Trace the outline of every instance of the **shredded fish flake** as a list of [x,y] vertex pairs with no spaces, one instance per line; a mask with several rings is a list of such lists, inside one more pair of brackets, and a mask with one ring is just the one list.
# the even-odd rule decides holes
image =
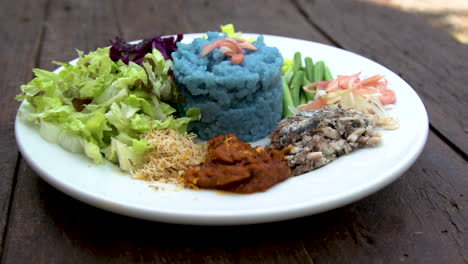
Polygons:
[[206,157],[207,148],[207,144],[199,144],[194,142],[195,134],[181,134],[174,130],[167,129],[163,130],[156,130],[143,136],[154,148],[145,155],[145,163],[138,169],[132,173],[134,178],[150,181],[156,181],[162,183],[182,184],[183,180],[182,176],[189,165],[193,165],[198,164],[204,161]]

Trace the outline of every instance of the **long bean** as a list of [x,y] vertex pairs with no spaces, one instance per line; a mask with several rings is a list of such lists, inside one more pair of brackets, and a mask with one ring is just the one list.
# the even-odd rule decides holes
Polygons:
[[314,66],[314,82],[322,81],[324,79],[325,63],[322,61],[318,61]]
[[289,71],[284,72],[282,76],[283,80],[284,78],[288,84],[290,83],[294,74],[295,73],[291,70],[287,70]]
[[287,82],[284,78],[282,79],[283,85],[283,118],[285,118],[293,115],[293,114],[290,109],[289,111],[289,106],[294,106],[293,100],[291,96],[291,93]]
[[305,70],[307,79],[311,82],[314,82],[314,66],[313,61],[310,57],[306,57],[305,60]]
[[304,91],[301,88],[299,98],[299,103],[298,105],[306,104],[307,102],[306,96]]
[[302,69],[302,59],[301,54],[300,52],[296,52],[294,55],[294,65],[293,70],[295,73],[300,70]]
[[290,88],[291,92],[291,95],[293,100],[294,106],[298,106],[300,102],[299,99],[300,91],[301,89],[304,76],[304,72],[301,70],[300,70],[296,72],[295,73],[291,82]]
[[[304,94],[306,101],[306,103],[314,99],[315,95],[311,93],[304,90],[303,87],[311,83],[312,83],[305,75],[304,78],[301,89],[301,94]],[[307,72],[304,74],[307,75]],[[307,68],[306,69],[307,71]]]
[[308,57],[305,57],[303,65],[302,56],[300,52],[296,52],[294,55],[294,65],[292,69],[283,75],[283,117],[285,118],[293,115],[292,111],[289,109],[291,105],[295,107],[313,100],[316,94],[307,92],[302,88],[311,83],[325,80],[330,81],[334,79],[328,66],[325,65],[324,61],[319,61],[314,64],[312,58]]

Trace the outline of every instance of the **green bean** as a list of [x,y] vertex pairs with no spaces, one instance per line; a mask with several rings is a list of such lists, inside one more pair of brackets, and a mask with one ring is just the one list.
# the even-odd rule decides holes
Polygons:
[[305,72],[303,81],[301,89],[301,94],[305,95],[306,103],[309,101],[314,99],[314,94],[304,91],[303,87],[311,83],[311,81],[306,77],[307,73],[307,72]]
[[299,98],[301,87],[303,80],[304,76],[304,72],[300,70],[296,72],[295,73],[292,80],[290,88],[291,91],[291,95],[294,103],[294,106],[298,106],[299,104]]
[[306,104],[307,102],[306,96],[305,94],[305,90],[304,92],[301,88],[300,92],[299,101],[299,105]]
[[325,66],[325,79],[326,81],[330,81],[333,80],[333,77],[330,70],[328,66]]
[[[326,66],[324,61],[319,61],[314,64],[311,57],[305,57],[303,64],[301,52],[296,52],[294,55],[294,64],[293,69],[283,75],[283,117],[288,117],[294,114],[289,110],[289,106],[295,106],[295,107],[313,100],[316,94],[305,91],[303,87],[312,83],[325,80],[330,81],[334,79],[328,66]],[[316,87],[311,88],[316,90]]]
[[284,78],[282,79],[283,85],[283,118],[285,118],[293,115],[293,113],[289,110],[289,106],[294,106],[294,104],[291,95],[290,90],[288,86],[287,82]]
[[294,74],[294,73],[291,69],[283,73],[282,78],[283,76],[283,80],[284,78],[288,84],[290,83]]
[[302,66],[302,61],[301,54],[300,52],[296,52],[294,55],[294,65],[293,70],[295,74],[298,70],[301,70]]
[[322,81],[324,78],[325,63],[323,61],[319,61],[315,64],[314,71],[314,82]]
[[313,61],[310,57],[306,57],[305,60],[305,67],[306,75],[307,79],[311,82],[314,82],[314,66]]

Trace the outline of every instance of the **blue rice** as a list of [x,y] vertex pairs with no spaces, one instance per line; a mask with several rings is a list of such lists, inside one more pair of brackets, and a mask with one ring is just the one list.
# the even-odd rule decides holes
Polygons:
[[224,37],[224,35],[214,32],[207,32],[208,39],[197,38],[190,44],[178,43],[178,51],[172,54],[174,62],[173,70],[178,86],[186,100],[185,104],[180,107],[184,113],[188,108],[195,107],[201,108],[201,120],[190,123],[189,130],[194,132],[201,138],[206,140],[219,135],[233,133],[237,135],[239,139],[246,141],[253,141],[265,137],[276,127],[282,116],[282,93],[281,70],[283,63],[282,56],[276,48],[265,46],[262,35],[253,44],[257,47],[256,51],[245,51],[244,62],[238,65],[232,64],[229,57],[216,49],[204,57],[199,55],[203,46]]

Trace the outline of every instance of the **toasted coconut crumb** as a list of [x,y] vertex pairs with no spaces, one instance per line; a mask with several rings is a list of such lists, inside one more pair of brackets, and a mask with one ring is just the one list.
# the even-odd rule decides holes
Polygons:
[[205,160],[207,147],[206,144],[200,144],[194,143],[195,134],[182,134],[170,129],[156,130],[143,136],[154,148],[145,155],[145,163],[139,168],[132,173],[134,178],[150,181],[156,181],[160,183],[165,183],[174,184],[182,186],[183,182],[183,175],[188,166],[199,164]]

